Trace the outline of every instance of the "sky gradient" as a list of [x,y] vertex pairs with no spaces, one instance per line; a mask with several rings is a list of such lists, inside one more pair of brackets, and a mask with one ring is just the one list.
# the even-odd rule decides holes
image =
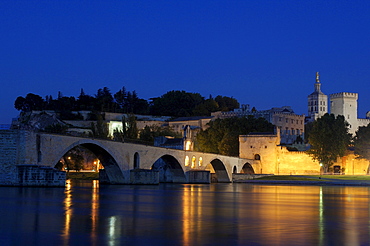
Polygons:
[[249,104],[259,110],[290,105],[297,114],[307,114],[307,96],[314,91],[315,73],[319,70],[323,93],[328,94],[340,92],[359,92],[359,118],[365,118],[365,113],[370,110],[370,1],[357,0],[347,1],[278,1],[274,0],[248,1],[227,0],[223,1],[159,1],[117,0],[98,1],[92,0],[66,1],[0,0],[0,100],[0,124],[9,124],[19,113],[13,108],[16,97],[32,93],[42,96],[51,95],[56,98],[60,90],[64,96],[78,96],[82,87],[88,95],[94,95],[99,88],[108,87],[113,94],[123,87],[130,91],[135,90],[140,98],[147,99],[162,95],[171,90],[182,90],[199,93],[205,97],[220,95],[234,97],[242,104]]

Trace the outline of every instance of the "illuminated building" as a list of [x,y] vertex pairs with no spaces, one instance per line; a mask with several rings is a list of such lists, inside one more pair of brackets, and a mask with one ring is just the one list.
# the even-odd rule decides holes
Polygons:
[[304,123],[305,115],[296,115],[290,106],[284,106],[280,108],[275,107],[268,110],[257,110],[253,108],[251,111],[249,105],[242,105],[242,108],[227,112],[223,112],[219,111],[211,114],[217,118],[222,118],[220,119],[235,117],[243,117],[251,115],[257,118],[261,117],[265,119],[274,125],[279,129],[281,138],[281,144],[291,144],[295,142],[299,135],[303,140],[304,132]]
[[316,81],[314,85],[314,92],[309,95],[308,98],[308,112],[307,121],[310,122],[314,121],[322,116],[326,113],[328,112],[328,96],[324,94],[321,90],[321,84],[319,74],[317,71],[316,76]]

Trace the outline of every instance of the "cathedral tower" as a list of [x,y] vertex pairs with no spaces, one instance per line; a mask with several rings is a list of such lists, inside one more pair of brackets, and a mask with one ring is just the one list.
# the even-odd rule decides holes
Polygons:
[[313,121],[322,116],[326,113],[328,112],[328,96],[321,92],[321,86],[319,72],[316,72],[316,81],[314,85],[314,92],[309,95],[308,98],[308,117],[309,121]]

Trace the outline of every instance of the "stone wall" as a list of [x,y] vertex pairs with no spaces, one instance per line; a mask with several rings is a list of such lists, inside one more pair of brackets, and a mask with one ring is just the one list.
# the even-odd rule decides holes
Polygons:
[[18,148],[18,146],[22,140],[21,135],[18,130],[0,130],[0,185],[5,185],[14,183],[17,179],[16,174],[16,165],[19,159],[19,155],[20,151]]
[[[289,151],[286,147],[278,145],[279,141],[279,135],[271,135],[262,134],[258,135],[245,135],[239,137],[240,153],[241,158],[255,159],[255,162],[259,161],[261,166],[261,171],[256,170],[256,165],[253,165],[256,173],[283,175],[316,175],[320,174],[320,164],[316,161],[304,151]],[[331,167],[336,167],[340,170],[337,174],[358,175],[366,175],[370,174],[369,161],[362,159],[358,159],[350,150],[347,155],[337,160]]]
[[38,147],[36,134],[28,131],[18,130],[0,130],[0,185],[20,185],[53,186],[65,186],[65,172],[60,172],[54,169],[37,166]]
[[66,179],[66,172],[56,170],[56,169],[48,167],[44,167],[35,165],[17,165],[17,181],[14,185],[21,186],[39,186],[60,187],[64,187]]

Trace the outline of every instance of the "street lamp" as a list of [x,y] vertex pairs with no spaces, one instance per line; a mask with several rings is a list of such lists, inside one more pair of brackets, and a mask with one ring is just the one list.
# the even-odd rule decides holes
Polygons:
[[321,178],[323,166],[322,162],[321,164],[320,162],[320,180]]

